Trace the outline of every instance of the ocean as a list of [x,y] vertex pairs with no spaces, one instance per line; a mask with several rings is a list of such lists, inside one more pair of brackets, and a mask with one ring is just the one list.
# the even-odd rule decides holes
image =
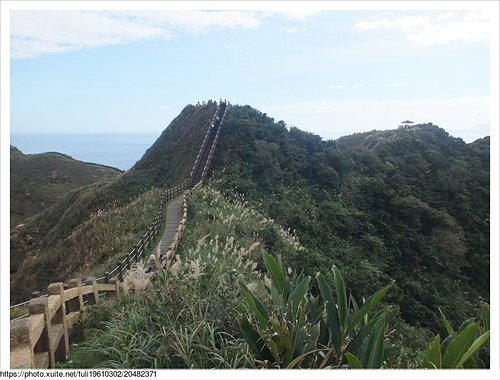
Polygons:
[[10,144],[15,146],[25,154],[29,154],[49,152],[57,152],[66,154],[77,160],[111,166],[123,170],[128,170],[139,160],[140,160],[146,151],[156,140],[161,133],[156,134],[11,134],[10,139]]

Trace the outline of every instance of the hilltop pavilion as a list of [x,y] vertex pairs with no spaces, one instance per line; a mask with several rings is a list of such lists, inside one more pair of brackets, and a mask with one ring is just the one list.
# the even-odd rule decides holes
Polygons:
[[412,127],[415,123],[409,120],[405,120],[400,123],[399,128],[408,128]]

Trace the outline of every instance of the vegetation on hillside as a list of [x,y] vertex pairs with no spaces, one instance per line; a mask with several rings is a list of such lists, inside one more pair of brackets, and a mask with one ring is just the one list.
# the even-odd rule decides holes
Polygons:
[[[50,282],[64,280],[76,273],[78,266],[74,264],[85,260],[86,268],[101,263],[90,260],[86,251],[95,239],[92,234],[93,228],[88,228],[80,238],[80,246],[75,246],[70,239],[81,230],[81,226],[89,223],[97,213],[111,211],[117,208],[126,207],[138,197],[157,187],[174,186],[187,178],[191,169],[202,141],[216,108],[216,102],[210,102],[204,106],[188,105],[169,125],[140,161],[135,164],[133,168],[113,180],[105,181],[71,191],[58,202],[28,221],[11,235],[11,302],[25,301],[34,289],[44,290]],[[127,237],[129,232],[137,233],[135,241],[143,231],[139,231],[140,224],[126,231],[112,226],[106,230],[106,245],[103,249],[103,254],[93,255],[98,257],[118,249],[129,250]],[[149,198],[156,208],[158,199]],[[133,214],[128,219],[133,222]],[[78,270],[79,274],[89,274]]]
[[[22,283],[23,287],[11,288],[11,294],[16,295],[19,299],[28,298],[30,293],[35,289],[43,290],[39,285],[60,281],[79,276],[88,276],[101,277],[105,271],[109,271],[116,266],[116,261],[123,258],[124,252],[128,252],[146,230],[158,213],[158,201],[163,189],[154,188],[130,200],[128,204],[123,205],[113,204],[104,209],[99,209],[72,230],[71,234],[52,249],[44,252],[39,252],[35,255],[25,257],[18,273],[11,275],[11,286]],[[32,227],[26,232],[35,240],[39,232],[36,227]],[[34,216],[33,225],[35,226],[40,217]],[[93,186],[102,186],[102,184],[97,184]]]
[[[274,120],[248,106],[232,106],[224,125],[212,166],[211,182],[190,199],[187,229],[174,262],[156,276],[144,292],[119,299],[119,308],[105,304],[90,308],[82,322],[88,339],[72,352],[73,366],[199,368],[269,367],[333,368],[354,367],[415,368],[488,367],[489,237],[489,137],[467,144],[429,123],[406,129],[360,133],[329,141]],[[187,177],[216,106],[212,102],[205,106],[187,106],[132,169],[118,178],[70,191],[63,199],[31,219],[12,236],[12,300],[22,300],[33,290],[77,273],[85,275],[115,261],[116,254],[128,250],[155,213],[161,187],[174,185]]]
[[26,219],[49,207],[71,190],[96,182],[117,177],[122,171],[106,166],[82,162],[63,154],[53,152],[27,155],[22,153],[18,148],[10,146],[10,171],[11,175],[10,188],[10,227],[12,228],[18,225]]
[[198,368],[225,368],[254,367],[251,351],[241,335],[239,324],[241,318],[249,313],[238,287],[238,281],[242,281],[255,291],[261,293],[265,291],[262,269],[261,254],[271,239],[275,245],[273,251],[287,257],[300,256],[302,248],[294,236],[278,228],[273,221],[248,208],[241,202],[229,203],[219,193],[204,187],[190,198],[188,208],[188,223],[174,263],[169,263],[167,271],[158,273],[147,290],[134,296],[126,296],[127,302],[121,304],[120,313],[114,313],[106,323],[95,323],[107,309],[106,305],[92,307],[83,321],[83,327],[98,327],[84,343],[80,344],[70,355],[74,367],[101,366],[122,368],[137,367]]
[[213,163],[214,186],[228,196],[244,194],[247,200],[285,227],[295,231],[308,252],[300,261],[293,264],[292,268],[313,277],[316,272],[335,263],[343,274],[348,286],[356,297],[382,287],[393,279],[397,281],[387,297],[389,301],[399,306],[404,320],[414,326],[422,326],[443,334],[438,307],[455,323],[461,322],[477,308],[481,300],[489,301],[489,137],[469,144],[450,136],[442,129],[429,123],[406,129],[360,133],[333,141],[324,141],[318,136],[286,126],[282,121],[277,122],[249,106],[233,106],[228,116]]
[[[144,292],[126,295],[111,304],[93,306],[86,310],[80,324],[87,339],[71,348],[67,366],[74,368],[102,367],[127,368],[387,368],[401,367],[445,368],[486,365],[480,355],[487,360],[487,344],[489,335],[488,308],[484,308],[482,318],[467,320],[457,332],[443,316],[450,336],[441,343],[439,336],[429,337],[418,351],[414,347],[402,347],[398,335],[401,322],[397,322],[398,309],[381,301],[392,291],[393,283],[356,299],[346,287],[340,271],[335,267],[318,272],[314,279],[292,270],[287,264],[308,254],[295,236],[241,201],[229,201],[208,186],[194,193],[189,202],[188,226],[177,256],[168,265],[166,270],[159,269]],[[145,270],[139,266],[136,271]]]

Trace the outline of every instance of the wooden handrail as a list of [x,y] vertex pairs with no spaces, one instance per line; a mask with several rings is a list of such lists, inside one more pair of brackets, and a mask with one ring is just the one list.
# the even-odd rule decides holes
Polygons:
[[120,283],[113,279],[110,284],[99,284],[94,278],[87,278],[83,285],[80,279],[73,279],[68,282],[68,289],[65,290],[62,282],[50,284],[48,288],[48,296],[34,298],[29,301],[29,316],[22,319],[11,321],[10,334],[11,368],[55,368],[55,361],[63,361],[68,353],[70,331],[83,309],[84,299],[90,305],[98,303],[100,299],[100,294],[104,293],[107,298],[116,296],[122,287]]

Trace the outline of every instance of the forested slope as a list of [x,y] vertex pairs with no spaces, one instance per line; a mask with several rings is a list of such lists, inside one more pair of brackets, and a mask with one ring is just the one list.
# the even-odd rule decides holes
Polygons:
[[429,123],[406,129],[360,133],[333,141],[324,141],[318,136],[286,126],[282,121],[277,122],[249,106],[233,106],[228,116],[213,163],[213,185],[230,197],[239,192],[286,228],[294,229],[309,253],[291,264],[311,275],[334,264],[340,268],[349,287],[356,296],[381,287],[392,279],[397,282],[387,300],[400,306],[402,316],[408,323],[428,327],[436,332],[441,328],[438,306],[454,321],[459,322],[472,313],[480,300],[489,301],[489,137],[467,144],[448,135],[443,129]]

